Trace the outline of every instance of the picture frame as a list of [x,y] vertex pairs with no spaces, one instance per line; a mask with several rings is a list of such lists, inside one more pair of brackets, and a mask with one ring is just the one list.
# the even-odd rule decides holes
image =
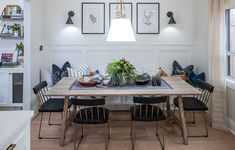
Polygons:
[[81,24],[82,30],[82,34],[104,34],[105,32],[105,3],[100,2],[94,3],[96,2],[83,2],[82,5],[82,22],[81,20],[82,26]]
[[4,63],[9,63],[13,62],[14,58],[14,53],[12,52],[5,52],[1,54],[1,62]]
[[159,34],[160,32],[160,3],[137,3],[136,6],[136,14],[137,18],[136,29],[137,30],[136,33],[139,34]]
[[[111,22],[113,18],[119,18],[122,16],[119,16],[120,14],[117,9],[121,9],[118,7],[120,7],[120,3],[116,3],[118,2],[114,3],[109,3],[109,27],[111,24]],[[121,3],[123,4],[125,11],[124,9],[125,13],[124,11],[125,15],[125,17],[131,21],[132,24],[133,20],[132,22],[133,18],[133,16],[132,3],[128,3],[130,2],[126,3]],[[116,8],[116,12],[115,10]]]

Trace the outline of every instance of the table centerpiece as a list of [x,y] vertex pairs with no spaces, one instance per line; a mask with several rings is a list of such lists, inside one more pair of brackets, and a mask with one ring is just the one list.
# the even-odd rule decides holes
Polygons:
[[106,67],[106,71],[110,76],[111,78],[109,84],[111,86],[123,86],[125,85],[134,83],[136,76],[137,78],[137,73],[136,69],[133,64],[132,64],[128,61],[124,59],[119,59],[121,60],[116,60],[108,64],[107,69]]

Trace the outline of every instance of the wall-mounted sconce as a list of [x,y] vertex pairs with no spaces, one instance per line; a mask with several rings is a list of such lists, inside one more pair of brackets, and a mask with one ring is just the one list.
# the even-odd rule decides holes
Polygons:
[[167,11],[167,15],[170,19],[168,23],[169,24],[176,24],[176,22],[173,16],[173,12],[169,11],[168,13]]
[[66,22],[66,24],[74,24],[72,20],[73,15],[74,17],[74,12],[73,11],[69,11],[68,14],[68,18]]

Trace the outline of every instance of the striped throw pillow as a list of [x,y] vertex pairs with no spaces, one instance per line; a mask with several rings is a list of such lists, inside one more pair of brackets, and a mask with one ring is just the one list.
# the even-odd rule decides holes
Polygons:
[[70,77],[83,77],[85,75],[89,75],[90,71],[90,68],[87,66],[83,66],[85,67],[82,67],[78,70],[73,69],[69,68],[67,68],[69,78]]

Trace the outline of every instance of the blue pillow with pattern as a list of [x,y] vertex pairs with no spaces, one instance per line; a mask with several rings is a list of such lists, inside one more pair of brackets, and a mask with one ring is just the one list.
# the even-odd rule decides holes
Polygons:
[[63,68],[61,68],[54,64],[52,66],[52,79],[53,85],[54,85],[60,81],[63,77],[68,77],[68,75],[67,68],[71,68],[71,64],[67,61],[68,62],[65,62],[63,66],[61,67]]
[[182,68],[180,64],[176,61],[174,59],[173,66],[172,75],[179,75],[183,74],[187,76],[185,77],[188,77],[192,75],[193,73],[194,75],[193,68],[194,70],[194,65],[190,65],[184,68]]
[[191,85],[196,86],[197,85],[197,81],[200,80],[206,81],[205,80],[205,73],[203,72],[194,76],[190,76],[189,78],[190,82]]

